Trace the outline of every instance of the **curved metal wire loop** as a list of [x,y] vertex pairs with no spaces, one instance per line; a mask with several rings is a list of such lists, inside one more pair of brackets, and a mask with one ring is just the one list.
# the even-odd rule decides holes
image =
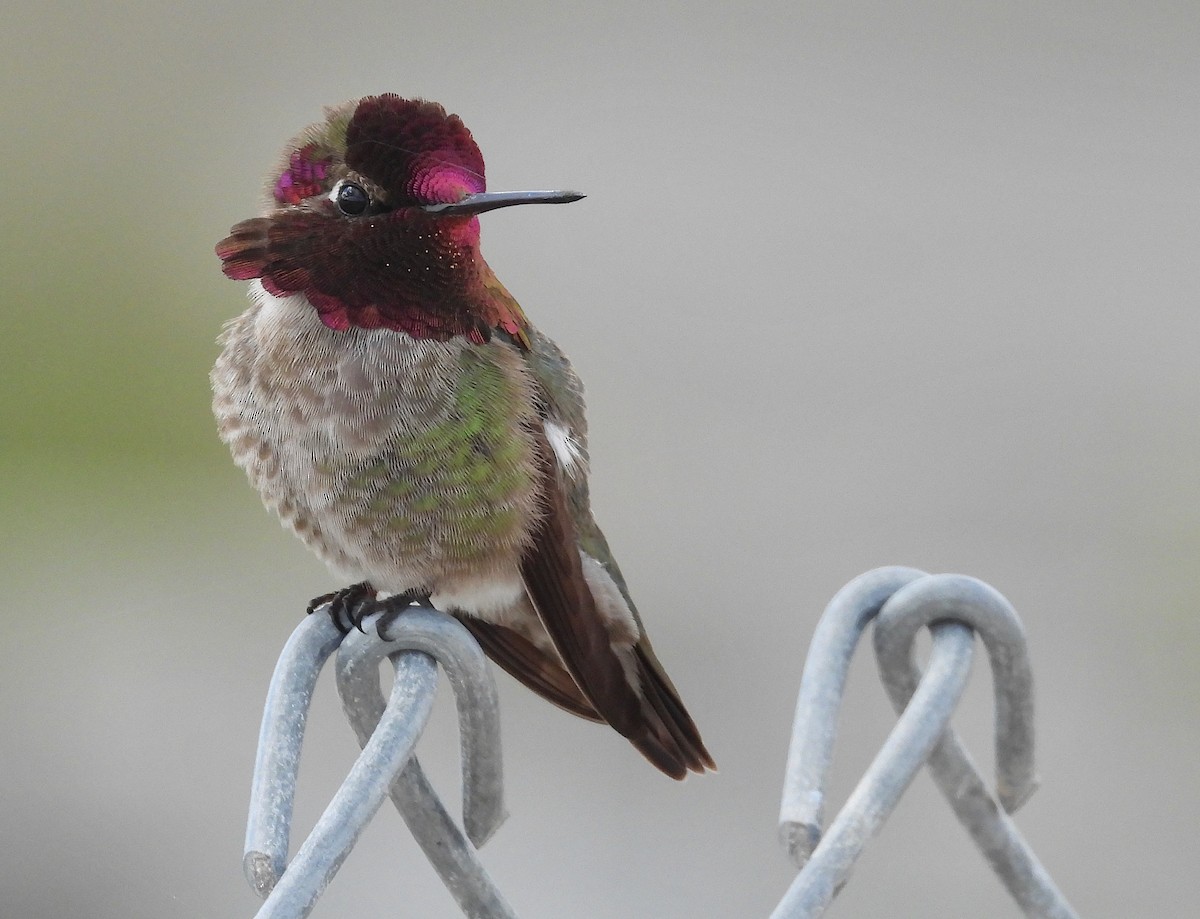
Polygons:
[[269,687],[262,720],[252,783],[243,861],[243,871],[252,889],[261,897],[266,898],[282,875],[286,866],[297,771],[312,693],[321,668],[344,638],[327,615],[313,615],[305,618],[293,632],[280,655]]
[[[998,808],[948,724],[969,676],[974,630],[982,635],[993,665],[997,702],[997,779],[1012,810],[1034,790],[1031,680],[1023,632],[1014,611],[998,593],[975,579],[949,575],[929,576],[914,569],[892,567],[873,570],[848,583],[831,601],[814,635],[801,684],[781,808],[780,839],[802,869],[773,914],[773,919],[797,919],[821,915],[845,882],[858,855],[888,817],[921,765],[928,761],[942,791],[1026,915],[1066,919],[1075,915],[1006,815]],[[825,836],[821,831],[825,782],[836,732],[836,718],[852,650],[868,622],[878,615],[875,641],[881,672],[901,718]],[[911,658],[916,632],[928,625],[934,637],[928,667],[923,677]]]
[[[307,914],[389,792],[415,836],[468,916],[507,919],[513,915],[479,863],[472,840],[483,843],[504,820],[496,694],[484,657],[473,637],[455,620],[435,610],[416,608],[405,611],[387,630],[388,641],[380,640],[373,629],[343,637],[324,614],[307,617],[294,632],[276,667],[266,705],[251,798],[244,869],[253,889],[266,899],[256,919],[299,919]],[[326,659],[338,646],[338,681],[344,705],[363,747],[362,754],[292,862],[284,870],[299,756],[313,686]],[[470,832],[464,835],[427,781],[412,752],[428,718],[436,688],[436,660],[444,666],[457,699],[464,768],[464,816]],[[377,664],[389,656],[397,672],[386,706],[379,685]]]
[[863,631],[889,597],[906,584],[928,575],[920,570],[897,566],[877,568],[850,580],[829,602],[814,632],[802,674],[785,773],[779,824],[781,841],[797,866],[803,867],[820,841],[824,814],[825,789],[836,735],[837,721],[850,662]]
[[400,649],[413,648],[438,656],[456,693],[463,761],[463,803],[466,834],[456,824],[429,783],[415,755],[408,760],[389,790],[393,803],[465,915],[477,919],[514,919],[514,914],[477,858],[476,845],[482,845],[505,819],[498,726],[498,699],[482,650],[462,625],[440,611],[413,607],[389,624],[386,643],[376,638],[371,618],[363,624],[368,633],[348,636],[338,657],[337,679],[345,710],[361,743],[372,737],[384,708],[377,675],[377,662]]
[[420,736],[430,713],[436,689],[436,665],[429,656],[414,651],[396,657],[394,661],[396,672],[389,708],[394,714],[382,720],[323,814],[256,914],[256,919],[300,919],[309,915],[318,898],[350,852],[360,833],[374,816],[386,797],[392,778],[400,771]]
[[[914,643],[920,629],[938,621],[951,620],[966,623],[981,637],[989,655],[994,678],[997,797],[1007,813],[1015,813],[1039,787],[1034,761],[1034,728],[1032,670],[1028,657],[1025,631],[1014,609],[997,590],[974,578],[958,575],[943,575],[914,581],[899,590],[885,603],[876,621],[873,637],[881,678],[898,713],[904,710],[922,675],[913,658]],[[946,743],[956,743],[953,731],[947,733]]]
[[366,634],[354,633],[342,644],[337,661],[337,681],[344,709],[363,745],[385,707],[375,668],[383,658],[402,650],[424,651],[441,664],[454,692],[459,722],[463,780],[462,785],[463,826],[474,847],[482,847],[508,817],[504,804],[502,759],[500,755],[499,702],[485,655],[473,636],[455,619],[435,610],[414,606],[390,622],[381,636],[383,641],[375,640],[376,616],[363,623]]
[[[268,693],[252,790],[243,868],[251,885],[265,900],[257,919],[303,919],[388,794],[466,915],[480,919],[515,919],[475,853],[504,820],[496,693],[483,653],[462,624],[435,610],[413,607],[386,625],[382,639],[374,631],[342,637],[326,615],[308,616],[294,632],[280,658]],[[975,579],[895,567],[872,570],[849,583],[833,598],[815,632],[801,682],[780,816],[781,839],[802,869],[771,918],[798,919],[820,916],[843,884],[867,841],[878,831],[922,764],[928,763],[941,790],[1027,916],[1075,919],[1073,911],[987,788],[948,723],[969,677],[975,632],[981,634],[993,668],[996,699],[997,786],[1005,810],[1015,811],[1037,787],[1033,763],[1032,688],[1023,630],[1011,606],[994,590]],[[325,661],[338,646],[338,690],[364,750],[307,840],[285,870],[297,768],[312,689]],[[882,677],[900,717],[882,749],[823,836],[824,791],[849,662],[861,633],[875,619],[874,645]],[[441,663],[456,694],[462,748],[464,832],[447,812],[412,752],[428,717],[436,687],[436,661]],[[930,627],[933,646],[924,675],[912,658],[916,633]],[[378,663],[389,656],[397,672],[386,706],[378,681]]]
[[[996,750],[998,795],[1004,810],[1011,814],[1037,790],[1033,751],[1032,679],[1023,627],[1009,602],[989,585],[968,576],[944,575],[912,583],[893,596],[880,611],[873,638],[882,679],[897,712],[907,711],[911,693],[922,677],[913,657],[913,643],[922,625],[950,620],[971,625],[983,639],[992,664],[995,685],[997,732]],[[999,809],[969,754],[953,730],[948,728],[928,755],[928,766],[941,792],[1009,892],[1027,916],[1055,919],[1075,919],[1076,914],[1008,816]]]

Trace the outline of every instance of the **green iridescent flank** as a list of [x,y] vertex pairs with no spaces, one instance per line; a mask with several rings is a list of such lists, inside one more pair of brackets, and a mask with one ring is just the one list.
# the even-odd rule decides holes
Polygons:
[[374,525],[400,536],[406,545],[426,549],[435,538],[445,556],[467,560],[478,554],[483,546],[514,537],[523,519],[512,500],[530,487],[529,443],[517,433],[521,428],[517,410],[522,394],[485,348],[466,348],[461,354],[452,407],[444,420],[412,434],[392,446],[392,452],[356,472],[347,482],[348,489],[365,497],[365,516],[374,520]]

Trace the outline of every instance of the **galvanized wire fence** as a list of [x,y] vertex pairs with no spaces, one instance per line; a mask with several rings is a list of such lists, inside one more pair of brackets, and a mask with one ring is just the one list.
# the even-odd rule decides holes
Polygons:
[[[1072,909],[1009,818],[1035,791],[1032,678],[1023,628],[1009,603],[992,588],[973,578],[892,567],[872,570],[848,583],[830,602],[814,634],[803,673],[785,776],[779,828],[781,842],[800,870],[770,919],[809,919],[823,915],[870,838],[879,830],[922,765],[927,765],[951,807],[1026,916],[1076,919]],[[450,615],[414,606],[376,632],[373,618],[344,638],[326,615],[309,616],[294,632],[279,659],[268,694],[253,781],[243,868],[251,887],[265,900],[256,919],[301,919],[307,915],[388,795],[465,915],[474,919],[515,919],[515,915],[482,866],[477,853],[505,819],[497,698],[487,661],[471,634]],[[319,671],[335,650],[337,686],[363,752],[291,863],[287,859],[296,778],[308,708]],[[870,622],[882,680],[900,717],[893,731],[838,815],[824,830],[824,792],[849,663],[860,638]],[[462,828],[454,821],[427,780],[413,751],[431,711],[439,663],[456,695],[462,753]],[[992,794],[948,723],[969,676],[976,633],[982,638],[993,672],[996,709],[996,795]],[[933,644],[924,674],[913,660],[916,633],[928,627]],[[378,664],[387,656],[396,670],[390,698],[386,703],[378,682]]]
[[[927,765],[944,796],[1002,882],[1027,916],[1051,919],[1074,919],[1075,914],[1006,814],[1014,812],[1035,792],[1032,676],[1023,628],[1013,608],[998,592],[976,579],[955,575],[929,575],[914,569],[894,567],[875,569],[851,581],[832,599],[816,629],[804,669],[786,770],[780,817],[780,839],[801,870],[771,918],[792,919],[821,916],[843,884],[868,840],[877,833],[922,765]],[[823,832],[824,788],[836,732],[837,714],[851,657],[863,630],[874,619],[874,646],[882,680],[900,717],[891,734],[827,832]],[[993,671],[996,718],[996,797],[991,792],[949,723],[969,676],[975,633],[982,637]],[[917,633],[926,626],[932,631],[932,649],[924,675],[914,662],[913,648]]]

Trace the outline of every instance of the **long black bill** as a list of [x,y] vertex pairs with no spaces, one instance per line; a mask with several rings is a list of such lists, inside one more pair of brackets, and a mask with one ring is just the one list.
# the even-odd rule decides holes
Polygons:
[[515,205],[530,204],[553,204],[570,203],[586,197],[580,193],[569,191],[523,191],[521,192],[487,192],[470,195],[457,202],[425,205],[421,208],[428,213],[443,215],[473,215],[496,209]]

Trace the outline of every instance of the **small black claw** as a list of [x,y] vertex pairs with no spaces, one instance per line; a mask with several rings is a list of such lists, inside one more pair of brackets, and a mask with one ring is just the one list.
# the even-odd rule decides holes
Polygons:
[[399,618],[405,611],[413,606],[433,608],[429,591],[414,589],[390,596],[383,600],[376,601],[376,608],[383,613],[376,622],[376,632],[382,640],[388,640],[385,634],[389,626]]
[[346,618],[352,627],[365,634],[362,624],[367,617],[378,611],[380,607],[379,602],[372,596],[363,598],[347,608]]
[[364,618],[376,610],[376,589],[368,582],[364,581],[315,598],[308,604],[307,611],[309,615],[325,604],[329,605],[328,613],[335,627],[344,635],[356,627],[362,630],[361,624]]

